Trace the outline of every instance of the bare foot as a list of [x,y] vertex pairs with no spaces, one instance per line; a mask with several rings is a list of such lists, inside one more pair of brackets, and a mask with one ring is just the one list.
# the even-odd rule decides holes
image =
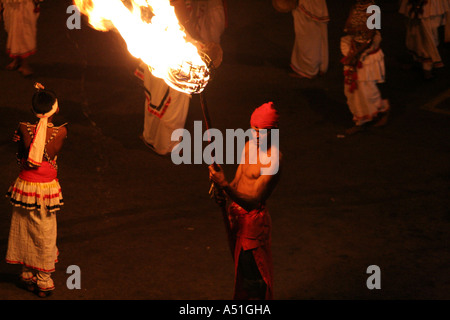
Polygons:
[[37,293],[37,295],[41,298],[45,298],[49,297],[52,293],[51,291],[43,291],[39,290]]
[[18,71],[25,77],[31,76],[33,73],[32,68],[27,65],[23,65],[19,67]]
[[388,111],[381,113],[379,116],[379,118],[374,125],[374,127],[382,127],[386,125],[388,121],[389,115],[389,111]]
[[349,135],[353,135],[363,131],[365,131],[366,127],[365,125],[356,125],[350,128],[345,130],[345,134],[351,136]]
[[288,74],[290,77],[304,79],[312,79],[312,78],[305,76],[296,72],[291,70],[291,71],[288,72]]
[[15,59],[6,66],[6,69],[9,70],[15,70],[20,67],[20,63],[19,59],[15,58],[17,59]]

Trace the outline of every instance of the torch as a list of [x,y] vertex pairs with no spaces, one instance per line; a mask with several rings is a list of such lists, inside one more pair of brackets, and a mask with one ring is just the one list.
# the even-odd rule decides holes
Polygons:
[[[213,198],[220,207],[224,208],[226,203],[226,199],[224,194],[223,191],[216,187],[215,183],[211,181],[210,180],[210,185],[209,194],[211,198]],[[207,132],[211,127],[211,123],[208,110],[205,94],[204,93],[200,93],[200,102],[204,119]],[[211,138],[209,134],[208,135],[208,142],[211,143]],[[212,165],[215,165],[214,161]],[[213,156],[214,158],[214,153]]]
[[[75,4],[82,14],[89,18],[89,23],[95,30],[106,31],[114,30],[120,33],[127,45],[128,51],[135,57],[143,61],[154,76],[163,79],[167,85],[176,90],[189,94],[198,94],[207,130],[211,125],[206,100],[203,92],[211,77],[211,72],[213,65],[209,56],[194,45],[195,40],[188,41],[188,36],[180,25],[174,9],[169,0],[127,0],[125,5],[122,0],[73,0]],[[211,183],[210,193],[220,205],[224,205],[219,190]],[[149,12],[152,12],[149,20]],[[202,46],[207,50],[208,46]]]

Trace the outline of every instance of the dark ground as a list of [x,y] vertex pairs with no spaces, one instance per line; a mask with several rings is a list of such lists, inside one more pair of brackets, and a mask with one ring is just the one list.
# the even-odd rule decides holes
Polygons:
[[[344,138],[338,136],[353,123],[345,101],[339,41],[351,1],[329,1],[331,20],[329,25],[330,69],[326,75],[313,81],[288,78],[287,72],[294,35],[291,15],[274,12],[269,0],[229,0],[229,25],[223,37],[224,61],[206,92],[213,124],[216,128],[248,128],[252,109],[271,99],[281,111],[281,147],[285,158],[283,178],[269,202],[273,223],[273,247],[276,299],[291,300],[327,299],[450,299],[450,218],[449,203],[450,125],[449,106],[450,62],[449,47],[440,47],[445,66],[433,81],[424,81],[418,69],[403,70],[405,32],[402,18],[397,12],[397,1],[378,1],[382,11],[383,49],[386,55],[388,93],[392,106],[392,119],[387,127]],[[0,190],[6,191],[18,173],[12,134],[18,122],[34,120],[29,111],[34,82],[39,81],[58,93],[61,109],[56,123],[69,122],[69,138],[59,158],[60,178],[66,205],[58,215],[58,243],[60,258],[54,278],[57,287],[51,299],[76,300],[89,299],[214,300],[231,299],[234,273],[218,206],[208,197],[208,165],[174,165],[170,159],[155,155],[138,138],[143,126],[144,93],[133,73],[138,62],[127,53],[121,40],[113,33],[96,32],[84,24],[81,30],[68,30],[66,9],[71,1],[45,1],[39,21],[38,53],[30,59],[36,75],[26,80],[19,73],[0,70]],[[15,286],[18,267],[0,263],[0,299],[39,299]],[[6,253],[11,207],[6,199],[0,203],[0,257]],[[68,290],[66,268],[78,264],[82,273],[81,290]],[[368,290],[366,269],[370,264],[381,267],[381,290]],[[199,97],[193,96],[185,128],[192,129],[194,120],[202,120]],[[2,26],[0,36],[0,48],[5,48],[6,36]],[[5,66],[10,58],[1,50],[0,65]],[[236,166],[226,165],[227,176],[231,179]]]

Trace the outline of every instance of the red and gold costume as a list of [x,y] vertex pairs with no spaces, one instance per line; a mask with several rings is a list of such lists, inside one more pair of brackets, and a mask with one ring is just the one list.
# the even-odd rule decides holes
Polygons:
[[[258,299],[273,300],[273,267],[271,247],[271,236],[272,224],[270,215],[264,199],[254,209],[247,211],[235,202],[232,202],[228,207],[226,214],[226,221],[228,228],[230,247],[233,254],[235,266],[235,278],[234,299],[239,300]],[[262,105],[253,111],[250,121],[251,127],[262,129],[273,129],[278,128],[279,118],[278,111],[273,107],[273,103],[269,102]]]
[[263,206],[260,208],[248,212],[234,202],[228,207],[228,215],[230,226],[230,245],[234,250],[235,272],[235,288],[234,299],[241,300],[248,299],[249,295],[246,289],[246,285],[239,266],[240,255],[244,251],[251,252],[259,272],[266,286],[266,290],[264,299],[273,299],[273,270],[271,248],[271,231],[272,227],[271,218],[267,209]]
[[[55,271],[55,265],[58,255],[58,251],[56,243],[57,237],[57,226],[56,213],[64,203],[60,186],[57,176],[56,156],[51,159],[47,152],[47,146],[52,143],[61,127],[55,127],[46,120],[58,110],[57,102],[55,102],[51,110],[45,114],[35,114],[40,120],[36,126],[28,123],[20,123],[21,135],[17,135],[20,146],[18,156],[18,160],[21,169],[18,178],[13,182],[6,195],[13,206],[6,258],[7,263],[23,265],[21,280],[29,286],[36,285],[39,291],[44,292],[54,290],[54,283],[50,274]],[[31,139],[31,146],[27,149],[24,142],[24,137],[27,133]],[[52,133],[48,138],[46,134],[51,127]]]

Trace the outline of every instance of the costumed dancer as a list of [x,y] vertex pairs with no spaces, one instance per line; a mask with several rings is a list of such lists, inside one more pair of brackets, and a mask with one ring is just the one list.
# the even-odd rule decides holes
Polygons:
[[7,195],[13,207],[6,259],[7,263],[22,265],[21,282],[29,291],[36,291],[40,297],[47,297],[55,287],[51,275],[55,270],[58,254],[57,243],[57,223],[56,214],[63,204],[61,189],[57,176],[57,155],[61,149],[68,133],[65,125],[57,127],[52,122],[54,115],[59,112],[58,101],[54,93],[37,84],[39,88],[32,98],[32,111],[39,120],[37,124],[33,124],[21,122],[15,133],[13,140],[18,143],[18,150],[17,159],[21,169],[18,177],[9,189]]
[[446,16],[450,10],[450,0],[401,0],[399,12],[407,17],[406,36],[406,46],[408,50],[412,55],[415,61],[421,64],[425,79],[429,79],[433,77],[433,68],[440,68],[444,66],[438,49],[439,41],[439,37],[438,28],[446,23]]
[[[144,85],[146,98],[145,105],[144,126],[142,135],[142,139],[146,145],[160,155],[166,155],[170,153],[175,145],[179,143],[178,141],[172,141],[171,137],[174,130],[184,127],[189,108],[191,95],[177,91],[166,84],[163,80],[153,76],[148,68],[145,64],[141,63],[134,74],[143,81]],[[220,37],[225,26],[225,14],[222,0],[198,1],[171,0],[171,5],[175,7],[175,12],[180,22],[186,29],[188,37],[192,38],[197,47],[209,55],[215,67],[219,66],[222,60],[222,50],[220,46]]]
[[310,79],[327,72],[329,63],[328,28],[329,17],[326,0],[317,0],[313,1],[307,0],[299,0],[297,6],[292,12],[294,22],[295,40],[291,58],[291,67],[292,71],[290,75],[295,77],[308,78]]
[[341,38],[341,51],[344,57],[341,61],[344,66],[344,90],[349,108],[353,116],[354,126],[345,132],[350,135],[356,133],[364,129],[370,124],[377,126],[382,126],[386,124],[390,107],[388,99],[383,98],[378,85],[385,82],[385,73],[384,54],[380,47],[381,39],[381,35],[379,31],[367,28],[367,7],[374,4],[375,0],[357,0],[351,10],[344,31],[348,34]]
[[[210,178],[220,190],[224,192],[229,202],[226,219],[228,235],[235,265],[235,276],[234,299],[240,300],[261,299],[273,299],[273,269],[271,247],[271,235],[272,223],[266,203],[278,183],[281,172],[281,155],[278,145],[271,143],[271,135],[270,130],[278,128],[279,120],[279,114],[270,101],[259,107],[253,112],[250,123],[255,133],[255,137],[246,143],[241,161],[232,182],[228,182],[220,165],[214,164],[209,167],[210,173]],[[261,169],[268,166],[263,164],[262,157],[269,157],[278,170],[272,174],[261,174]],[[267,134],[260,134],[259,129],[267,129]],[[259,155],[255,161],[250,161],[250,157],[255,160],[255,154]]]
[[184,128],[189,106],[191,96],[189,94],[177,91],[166,84],[163,80],[152,75],[146,64],[142,64],[135,70],[135,75],[143,81],[145,93],[145,103],[143,132],[141,138],[146,145],[158,154],[162,155],[166,155],[170,153],[175,145],[180,142],[171,140],[172,132],[179,128]]
[[28,58],[32,55],[36,53],[37,45],[37,21],[39,16],[40,4],[43,0],[0,0],[3,4],[3,14],[5,30],[8,34],[6,48],[8,54],[13,60],[5,68],[9,70],[17,70],[24,76],[30,76],[33,72],[28,62]]

